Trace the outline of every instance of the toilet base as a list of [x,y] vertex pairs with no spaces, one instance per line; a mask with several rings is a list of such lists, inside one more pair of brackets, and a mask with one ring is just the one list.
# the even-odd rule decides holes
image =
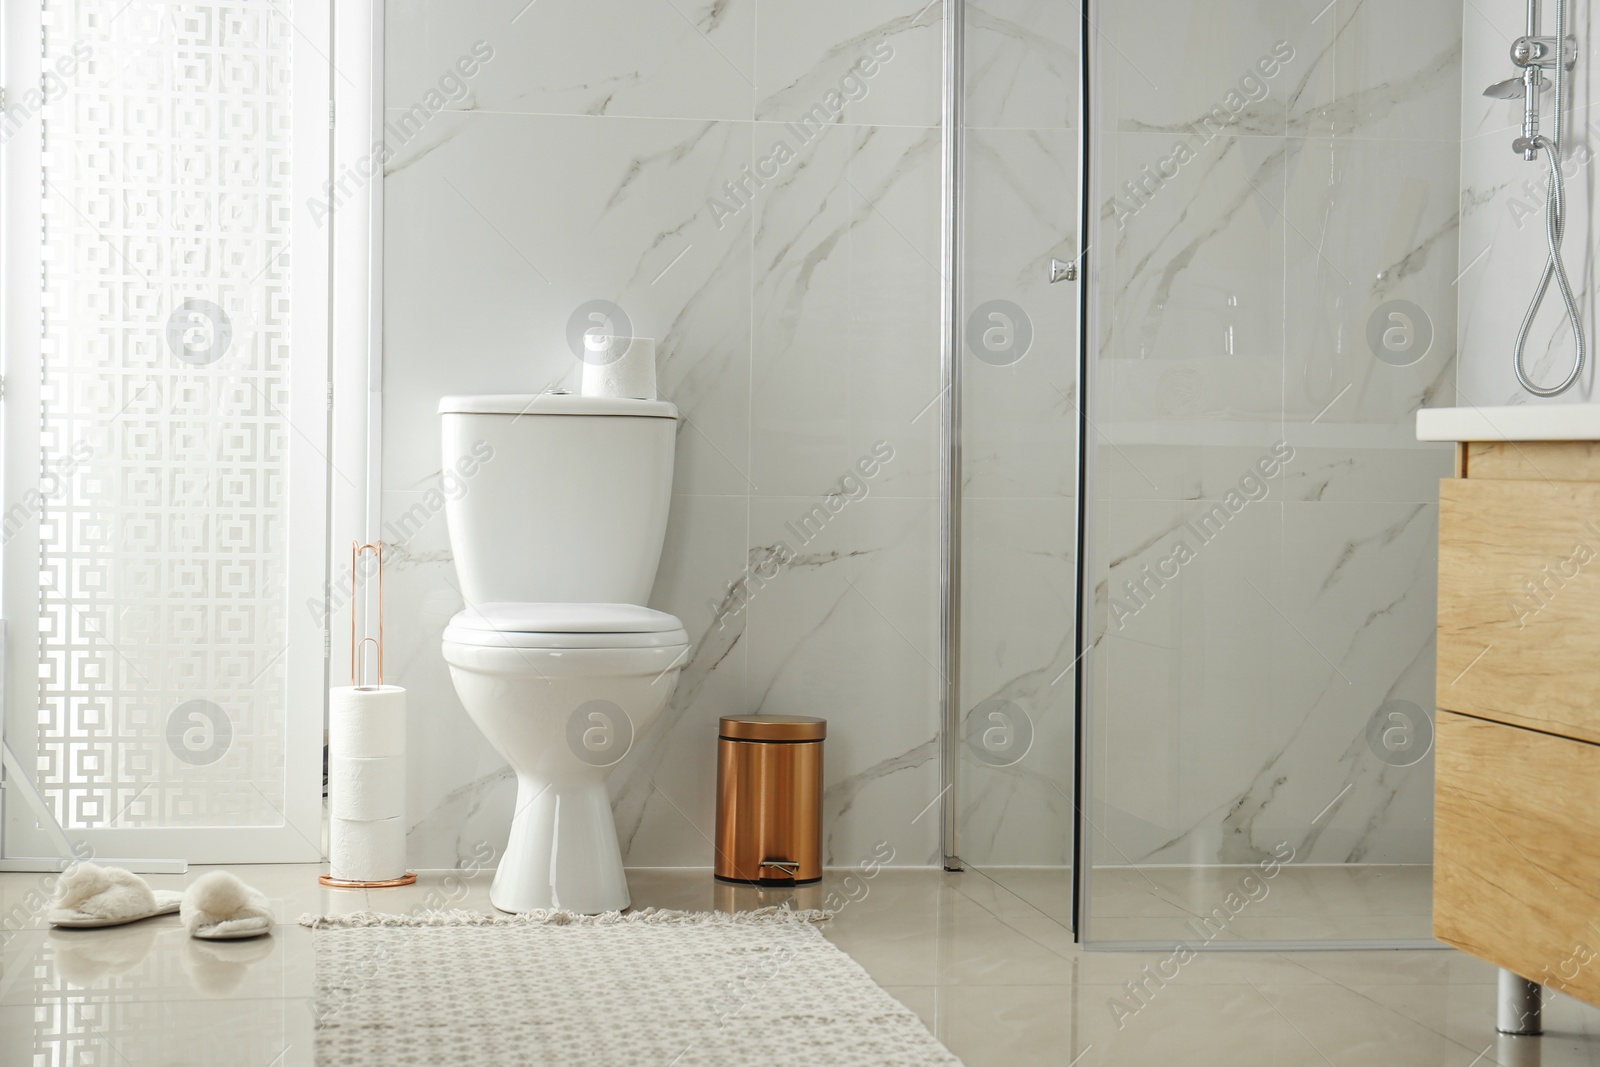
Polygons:
[[519,776],[518,795],[509,840],[490,889],[490,901],[497,910],[514,913],[555,908],[589,915],[625,909],[631,904],[610,801],[603,776],[557,782]]

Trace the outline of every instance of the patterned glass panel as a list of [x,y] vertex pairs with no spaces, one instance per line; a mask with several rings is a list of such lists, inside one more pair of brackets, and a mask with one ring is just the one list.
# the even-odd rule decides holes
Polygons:
[[64,827],[275,826],[283,822],[286,628],[284,577],[288,435],[292,8],[287,0],[171,4],[149,0],[44,0],[44,69],[65,84],[42,112],[44,224],[38,779]]

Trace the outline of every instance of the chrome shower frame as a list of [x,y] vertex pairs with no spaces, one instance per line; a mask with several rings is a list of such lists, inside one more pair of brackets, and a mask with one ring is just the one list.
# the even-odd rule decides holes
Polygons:
[[965,869],[960,856],[960,741],[962,736],[961,685],[961,581],[962,515],[961,388],[960,265],[964,187],[962,168],[964,152],[965,34],[966,0],[943,0],[943,80],[941,276],[941,389],[940,460],[941,524],[940,659],[942,677],[940,747],[941,782],[940,805],[942,863],[945,870],[955,872]]

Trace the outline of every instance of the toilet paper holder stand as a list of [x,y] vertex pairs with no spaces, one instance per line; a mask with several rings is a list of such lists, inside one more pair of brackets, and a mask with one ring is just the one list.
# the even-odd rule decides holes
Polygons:
[[[372,688],[364,685],[365,663],[364,647],[370,642],[374,646],[376,663],[376,688],[382,689],[383,683],[383,543],[379,541],[368,544],[352,543],[351,588],[351,657],[350,686],[361,689]],[[377,601],[377,637],[369,634],[357,640],[357,622],[359,598],[359,575],[361,558],[370,551],[376,563]]]
[[[352,688],[364,690],[382,689],[383,683],[383,576],[382,541],[363,545],[353,541],[351,575],[351,665],[350,684]],[[362,556],[370,552],[375,562],[375,575],[377,582],[377,634],[357,638],[357,622],[360,585],[360,565]],[[318,875],[318,882],[325,887],[338,888],[386,888],[414,884],[418,878],[415,873],[409,871],[399,878],[379,881],[359,881],[334,878],[331,874]],[[364,647],[370,642],[375,650],[376,672],[376,686],[365,686],[365,664]]]

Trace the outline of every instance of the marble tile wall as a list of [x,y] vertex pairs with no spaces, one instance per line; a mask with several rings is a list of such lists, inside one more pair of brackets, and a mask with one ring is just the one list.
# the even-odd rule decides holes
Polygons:
[[[1522,101],[1486,98],[1484,89],[1519,73],[1508,57],[1510,44],[1526,30],[1524,4],[1467,5],[1463,33],[1461,144],[1460,337],[1459,397],[1462,404],[1488,405],[1594,402],[1598,397],[1592,363],[1567,394],[1544,400],[1522,390],[1511,369],[1515,340],[1546,260],[1544,213],[1548,167],[1545,156],[1531,163],[1510,149],[1521,131]],[[1570,111],[1562,133],[1567,212],[1564,257],[1591,345],[1600,306],[1595,290],[1595,113],[1592,102],[1600,79],[1600,41],[1595,38],[1591,4],[1567,2],[1571,33],[1580,41],[1578,62],[1569,82]],[[1536,382],[1548,386],[1561,382],[1572,367],[1572,334],[1553,286],[1530,334],[1525,364]],[[1541,128],[1548,135],[1554,110],[1554,91],[1545,91],[1541,101]],[[1544,33],[1554,35],[1555,4],[1543,3]]]
[[[440,477],[435,403],[445,393],[538,391],[554,381],[576,382],[564,331],[580,303],[604,298],[625,308],[637,334],[658,339],[660,392],[683,412],[667,543],[651,605],[681,617],[696,645],[670,707],[612,776],[627,863],[638,865],[710,865],[717,716],[751,711],[827,716],[826,861],[851,864],[887,840],[901,864],[937,860],[937,814],[918,817],[939,794],[937,703],[939,280],[940,6],[921,0],[707,0],[561,5],[475,0],[394,0],[388,6],[386,99],[393,156],[385,166],[384,514],[391,522],[423,502]],[[509,773],[460,707],[438,649],[443,624],[461,606],[441,512],[400,543],[392,557],[389,631],[410,697],[410,862],[421,867],[452,866],[481,842],[504,843],[513,799]],[[813,541],[799,546],[784,527],[829,494],[880,441],[894,457]],[[727,589],[787,539],[798,554],[740,610]],[[987,106],[1003,112],[1007,94],[996,91]],[[820,106],[830,121],[803,123]]]
[[1431,850],[1431,762],[1424,746],[1399,752],[1369,740],[1373,721],[1432,707],[1436,480],[1450,469],[1449,451],[1411,440],[1416,408],[1455,402],[1458,140],[1462,6],[1453,0],[1401,4],[1161,0],[1148,5],[1103,4],[1096,34],[1099,212],[1092,395],[1096,454],[1090,528],[1098,643],[1087,665],[1092,695],[1090,856],[1103,865],[1250,863],[1287,840],[1303,863],[1427,863]]

